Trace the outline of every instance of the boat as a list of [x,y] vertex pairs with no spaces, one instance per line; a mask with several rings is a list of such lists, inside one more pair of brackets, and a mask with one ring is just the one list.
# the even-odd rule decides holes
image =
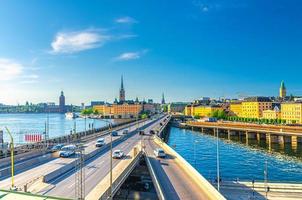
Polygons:
[[65,112],[65,117],[68,119],[74,119],[78,117],[74,112],[67,112],[66,114]]

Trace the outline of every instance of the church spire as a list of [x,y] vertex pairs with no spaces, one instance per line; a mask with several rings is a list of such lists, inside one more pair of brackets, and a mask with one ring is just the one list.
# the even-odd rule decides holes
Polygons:
[[161,104],[165,104],[165,100],[164,93],[162,93],[162,99]]
[[120,90],[119,101],[122,102],[120,103],[125,102],[125,93],[123,81],[123,76],[121,76],[121,86]]

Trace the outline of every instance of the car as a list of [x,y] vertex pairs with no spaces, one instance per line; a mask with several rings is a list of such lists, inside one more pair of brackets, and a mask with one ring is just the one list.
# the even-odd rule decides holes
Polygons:
[[105,138],[99,138],[96,142],[96,146],[95,144],[96,147],[100,147],[104,145],[105,145]]
[[123,134],[128,134],[128,130],[126,128],[124,131],[123,129]]
[[118,132],[116,131],[112,131],[111,135],[114,136],[118,136]]
[[143,130],[140,130],[139,133],[139,135],[144,135],[145,134]]
[[158,148],[154,150],[154,153],[156,157],[158,157],[162,158],[166,157],[166,155],[163,149],[159,148]]
[[155,133],[155,131],[154,130],[150,130],[150,134],[154,135]]
[[121,150],[114,150],[113,155],[112,153],[112,158],[117,159],[122,159],[124,156],[124,152]]
[[72,156],[74,153],[75,155],[76,147],[75,145],[65,145],[67,146],[63,146],[59,152],[59,156],[65,158]]
[[58,144],[56,145],[51,148],[51,152],[56,152],[60,150],[61,150],[61,148],[65,145],[63,144]]

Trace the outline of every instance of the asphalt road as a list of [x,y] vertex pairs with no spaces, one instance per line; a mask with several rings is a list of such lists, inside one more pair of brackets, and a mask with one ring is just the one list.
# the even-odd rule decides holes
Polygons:
[[[86,196],[110,171],[110,159],[111,155],[109,150],[101,156],[88,163],[84,168],[85,174],[85,192]],[[52,196],[72,198],[75,198],[75,175],[73,172],[68,174],[67,173],[65,177],[61,177],[60,180],[55,180],[50,184],[54,185],[39,192],[40,194],[44,194]],[[141,136],[136,133],[131,137],[125,139],[125,140],[114,147],[113,150],[118,149],[122,150],[126,155],[132,150],[135,145],[140,145],[142,139],[150,137],[148,136]],[[148,132],[156,126],[159,126],[159,121],[156,123],[154,123],[144,129],[146,133]],[[120,160],[113,159],[113,169],[117,165]],[[127,157],[123,158],[127,160]]]
[[208,199],[206,195],[201,192],[201,190],[189,176],[183,170],[175,161],[172,155],[167,155],[166,158],[156,158],[154,154],[154,150],[160,147],[152,141],[154,140],[149,140],[145,142],[146,146],[146,151],[154,171],[158,179],[166,199],[171,199],[176,200],[180,199],[185,200],[189,199],[192,200],[204,200]]
[[[58,158],[44,164],[35,166],[23,172],[16,175],[15,176],[15,186],[19,188],[23,188],[24,185],[44,175],[61,167],[70,163],[75,160],[74,156],[69,158]],[[0,182],[0,188],[3,189],[9,189],[11,186],[11,178],[7,178],[1,181]],[[95,141],[91,141],[86,144],[85,153],[88,153],[96,149],[95,145]],[[137,127],[137,125],[132,125],[132,126],[128,128],[129,132],[134,131]],[[108,133],[106,136],[102,136],[105,138],[106,143],[110,143],[110,136]],[[119,136],[115,137],[113,137],[113,141],[118,139],[119,137],[123,137],[122,134],[122,130],[119,131]],[[140,123],[139,125],[140,127],[144,125],[145,124]],[[144,123],[151,122],[151,119]],[[98,156],[100,156],[99,153]],[[130,132],[129,135],[131,134]]]

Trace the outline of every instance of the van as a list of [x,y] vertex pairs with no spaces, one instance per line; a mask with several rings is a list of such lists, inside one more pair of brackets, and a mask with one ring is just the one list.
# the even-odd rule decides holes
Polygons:
[[65,145],[67,146],[63,146],[59,152],[59,156],[64,158],[69,157],[75,154],[76,148],[76,146],[74,145]]

